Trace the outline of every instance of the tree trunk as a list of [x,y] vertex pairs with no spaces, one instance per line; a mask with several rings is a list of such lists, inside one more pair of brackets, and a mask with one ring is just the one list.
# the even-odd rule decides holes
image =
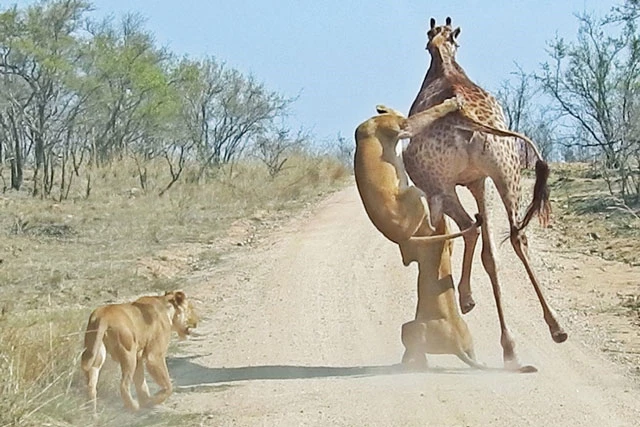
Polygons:
[[36,134],[34,140],[35,168],[34,170],[32,195],[35,197],[41,194],[43,178],[40,177],[40,172],[46,175],[46,171],[42,171],[44,164],[45,155],[44,148],[44,142],[41,134]]
[[15,139],[14,155],[11,161],[11,188],[17,191],[20,190],[21,186],[23,182],[23,159],[21,147],[19,139]]

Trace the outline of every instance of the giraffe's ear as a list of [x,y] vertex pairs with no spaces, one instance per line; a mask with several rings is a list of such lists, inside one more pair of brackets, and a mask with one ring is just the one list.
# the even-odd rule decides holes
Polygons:
[[436,24],[436,22],[434,18],[431,18],[430,21],[430,29],[434,29]]
[[455,42],[455,40],[459,35],[461,31],[460,27],[458,27],[451,33],[451,37]]

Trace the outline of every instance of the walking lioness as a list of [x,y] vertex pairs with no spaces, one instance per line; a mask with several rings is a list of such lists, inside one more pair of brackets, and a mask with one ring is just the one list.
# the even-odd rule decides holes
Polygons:
[[[81,367],[86,376],[88,392],[96,412],[96,388],[100,370],[105,361],[107,353],[120,364],[122,373],[120,388],[121,396],[126,407],[134,412],[141,406],[151,406],[164,402],[173,391],[166,363],[166,356],[172,330],[177,332],[181,340],[190,335],[190,329],[196,327],[198,319],[191,303],[183,291],[170,291],[161,296],[144,296],[131,303],[112,304],[99,307],[91,313],[85,333],[84,348],[81,359]],[[145,378],[144,370],[145,363],[148,372],[161,389],[151,397]],[[133,399],[130,392],[130,386],[132,379],[135,385],[138,401]]]

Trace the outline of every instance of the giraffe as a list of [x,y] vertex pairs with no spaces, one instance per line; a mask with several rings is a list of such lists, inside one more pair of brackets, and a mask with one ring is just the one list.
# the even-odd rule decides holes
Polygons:
[[[505,207],[510,226],[510,241],[516,254],[522,262],[542,307],[544,319],[555,342],[560,343],[567,339],[567,334],[560,325],[551,307],[547,303],[527,256],[527,239],[523,230],[536,213],[544,227],[548,224],[550,211],[547,183],[549,169],[537,150],[536,177],[533,199],[522,219],[517,219],[520,195],[520,161],[514,140],[505,136],[519,136],[535,147],[529,139],[506,129],[502,108],[494,97],[472,82],[455,59],[460,28],[452,29],[451,18],[447,17],[445,25],[437,26],[434,18],[430,20],[427,48],[431,56],[431,63],[419,92],[410,109],[409,117],[453,96],[463,97],[465,107],[438,120],[419,134],[412,137],[403,157],[407,173],[416,186],[426,193],[428,201],[441,208],[430,210],[432,224],[438,223],[439,215],[446,214],[454,220],[460,229],[466,229],[474,223],[461,204],[455,190],[456,185],[466,186],[475,198],[483,223],[481,231],[482,241],[481,260],[491,282],[501,330],[501,343],[505,368],[521,369],[515,350],[515,342],[505,321],[501,299],[501,291],[494,255],[494,247],[486,213],[485,186],[487,177],[493,181]],[[462,272],[458,288],[461,311],[466,314],[475,307],[470,284],[471,266],[477,240],[477,234],[464,235],[464,248]]]

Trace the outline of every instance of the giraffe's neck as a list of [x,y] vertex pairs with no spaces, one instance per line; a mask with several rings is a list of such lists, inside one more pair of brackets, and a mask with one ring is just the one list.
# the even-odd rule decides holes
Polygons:
[[452,96],[456,95],[457,91],[456,87],[464,87],[475,86],[467,76],[463,69],[457,63],[453,55],[440,49],[429,50],[431,57],[431,62],[428,70],[421,87],[409,111],[409,115],[415,114],[439,103]]
[[451,54],[446,53],[439,49],[435,49],[434,51],[431,51],[431,61],[430,66],[423,82],[422,89],[428,86],[432,81],[441,77],[444,77],[456,79],[462,78],[463,79],[468,79],[466,75],[455,59]]

